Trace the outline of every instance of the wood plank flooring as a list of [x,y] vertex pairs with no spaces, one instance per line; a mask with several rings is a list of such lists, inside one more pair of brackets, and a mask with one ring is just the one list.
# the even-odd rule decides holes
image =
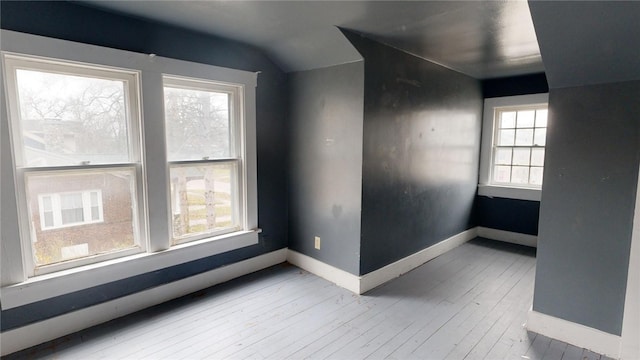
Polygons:
[[279,265],[179,299],[10,355],[8,359],[28,358],[85,359],[406,359],[477,359],[606,360],[597,354],[525,330],[522,326],[531,305],[535,267],[535,251],[530,248],[481,239],[476,239],[438,257],[409,273],[361,296],[357,296],[322,279],[290,265]]

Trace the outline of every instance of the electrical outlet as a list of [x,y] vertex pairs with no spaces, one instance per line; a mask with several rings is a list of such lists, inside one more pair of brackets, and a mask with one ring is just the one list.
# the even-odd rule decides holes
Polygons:
[[316,236],[315,237],[315,249],[318,249],[319,250],[321,246],[321,241],[320,237]]

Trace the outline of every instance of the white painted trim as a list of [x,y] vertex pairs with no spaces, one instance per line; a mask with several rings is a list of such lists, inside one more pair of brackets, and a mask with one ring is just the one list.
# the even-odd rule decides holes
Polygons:
[[477,227],[477,236],[489,239],[533,247],[537,247],[537,236],[533,235],[526,234],[496,229],[483,227]]
[[3,332],[0,341],[0,348],[2,356],[78,331],[171,300],[263,269],[284,262],[287,256],[287,249],[285,248],[222,267],[184,279],[90,307],[15,329]]
[[420,266],[430,260],[476,237],[477,233],[476,228],[472,228],[442,241],[436,244],[381,268],[361,276],[355,275],[310,257],[291,250],[288,251],[287,258],[288,262],[309,272],[325,279],[356,294],[362,294],[393,279],[398,277]]
[[308,256],[289,249],[286,258],[288,262],[315,275],[325,279],[356,294],[360,294],[360,277]]
[[[11,31],[0,30],[2,56],[9,54],[31,58],[45,58],[45,62],[55,59],[89,69],[94,67],[125,70],[135,74],[142,89],[137,98],[141,102],[142,127],[135,137],[145,149],[140,154],[144,169],[137,165],[137,207],[140,211],[139,221],[141,243],[146,246],[147,252],[129,256],[119,253],[123,257],[82,266],[84,262],[97,258],[87,258],[76,261],[77,267],[29,278],[31,268],[21,255],[28,254],[29,227],[24,196],[13,197],[5,196],[1,204],[3,215],[2,222],[1,281],[2,310],[171,266],[258,243],[256,127],[256,99],[257,73],[127,51]],[[163,118],[162,74],[217,81],[241,86],[244,105],[244,158],[242,170],[246,184],[243,194],[246,200],[244,231],[217,236],[176,246],[170,244],[168,187],[168,168],[166,160],[164,121],[156,121]],[[23,194],[20,188],[24,182],[10,159],[3,155],[2,185],[4,194]],[[9,123],[5,81],[0,94],[0,107],[7,107],[0,116],[3,142],[0,153],[13,155],[13,148],[5,133]],[[6,68],[6,61],[0,61],[0,68]]]
[[534,201],[541,201],[541,189],[537,189],[523,188],[500,186],[492,185],[478,185],[477,194],[481,196],[492,197],[515,199]]
[[361,276],[359,289],[361,294],[366,292],[406,273],[414,269],[444,253],[451,250],[460,245],[476,237],[477,233],[476,228],[471,228],[420,251],[381,268]]
[[86,283],[95,286],[146,273],[198,259],[204,256],[209,256],[229,251],[241,247],[258,244],[258,231],[249,231],[247,232],[238,232],[219,236],[216,240],[206,239],[176,246],[164,251],[152,253],[143,253],[44,275],[30,278],[26,281],[1,288],[2,308],[4,310],[87,288]]
[[[548,103],[548,93],[541,93],[537,94],[523,95],[492,98],[484,99],[484,105],[482,129],[481,144],[479,178],[479,187],[490,185],[497,188],[511,188],[508,186],[497,186],[491,185],[491,176],[492,156],[494,139],[494,120],[495,108],[513,106],[524,106],[538,104]],[[531,197],[533,193],[525,194],[528,192],[519,190],[529,190],[514,187],[515,191],[511,192],[498,189],[495,195],[488,194],[485,196],[492,196],[510,198],[515,195],[513,198],[519,199],[530,200],[527,198],[522,198],[517,196]],[[539,194],[536,201],[540,200]],[[486,191],[478,189],[481,196],[480,191]],[[488,189],[487,191],[492,191],[492,189]],[[530,189],[534,191],[537,189]]]
[[555,339],[583,348],[617,359],[620,355],[620,351],[621,337],[601,331],[596,329],[572,322],[530,310],[526,327],[530,331]]
[[622,360],[635,360],[640,359],[640,182],[639,180],[636,198],[634,220],[631,242],[626,293],[622,330],[620,355]]

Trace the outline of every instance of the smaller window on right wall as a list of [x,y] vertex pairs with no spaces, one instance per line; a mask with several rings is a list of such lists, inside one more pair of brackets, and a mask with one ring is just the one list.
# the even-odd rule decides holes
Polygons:
[[493,148],[492,183],[504,185],[539,187],[542,185],[547,119],[547,104],[533,107],[514,107],[496,108],[494,114],[495,130]]
[[528,95],[485,99],[485,105],[483,125],[479,194],[483,195],[531,200],[539,200],[543,180],[548,110],[548,94],[543,94]]

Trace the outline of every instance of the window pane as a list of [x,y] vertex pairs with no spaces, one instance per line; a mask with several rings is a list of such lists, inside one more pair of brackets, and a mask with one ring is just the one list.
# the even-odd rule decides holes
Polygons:
[[165,86],[164,91],[168,157],[169,161],[184,160],[197,160],[205,158],[229,158],[232,154],[230,140],[231,136],[229,94],[221,92],[180,88]]
[[498,148],[496,149],[495,158],[495,164],[498,165],[511,165],[512,157],[512,148]]
[[530,171],[530,184],[535,185],[542,185],[543,177],[543,168],[541,167],[532,167]]
[[515,145],[522,146],[531,146],[533,143],[533,137],[534,133],[533,129],[518,129],[517,131],[516,129]]
[[[35,238],[33,245],[34,255],[37,267],[75,258],[82,257],[132,248],[138,243],[134,234],[135,224],[135,177],[133,169],[107,170],[96,171],[63,171],[27,174],[26,182],[28,199],[32,212],[29,214]],[[103,208],[104,220],[99,222],[82,222],[78,224],[52,224],[56,227],[45,229],[40,228],[38,205],[38,196],[44,193],[60,197],[59,209],[54,206],[53,212],[59,212],[60,216],[75,220],[80,216],[75,214],[78,204],[77,195],[80,195],[80,208],[82,208],[82,194],[98,187],[103,195]],[[69,215],[62,215],[65,211],[69,211]],[[45,226],[49,220],[45,219]]]
[[170,167],[171,189],[171,206],[173,218],[173,237],[177,238],[199,234],[219,232],[239,229],[240,225],[236,210],[238,205],[237,192],[234,187],[237,182],[236,162],[202,165],[187,165],[174,166]]
[[531,161],[531,165],[534,166],[543,166],[544,164],[545,149],[543,148],[533,148],[532,150]]
[[547,119],[548,111],[547,109],[543,109],[541,110],[537,110],[536,113],[536,127],[547,127]]
[[534,127],[535,111],[533,110],[524,110],[522,111],[518,111],[517,114],[517,127],[520,128],[530,128]]
[[516,112],[501,112],[500,114],[501,116],[500,120],[501,119],[499,127],[502,128],[515,128],[516,120]]
[[98,199],[101,194],[93,190],[90,194],[91,217],[91,220],[96,221],[100,220],[100,204],[99,199]]
[[61,217],[63,225],[67,224],[80,223],[84,221],[84,217],[83,214],[84,210],[82,202],[82,193],[75,193],[71,194],[60,194]]
[[44,215],[44,227],[49,228],[54,226],[53,212],[49,211],[45,211],[43,215]]
[[530,148],[515,148],[513,151],[513,165],[520,165],[529,166],[530,162],[531,150]]
[[494,176],[494,181],[498,183],[506,183],[510,182],[511,174],[511,167],[509,166],[496,166],[495,165],[493,174]]
[[128,124],[126,112],[125,81],[94,78],[85,76],[51,73],[39,71],[18,69],[16,73],[21,120],[22,140],[24,147],[25,165],[29,167],[38,166],[54,166],[75,165],[83,163],[99,164],[130,161],[128,138]]
[[543,128],[539,129],[535,129],[534,142],[535,145],[540,146],[545,146],[546,144],[546,128]]
[[42,197],[43,211],[48,212],[52,211],[52,201],[51,196],[44,196]]
[[498,136],[498,140],[497,145],[502,146],[514,146],[515,130],[500,130]]
[[528,184],[529,182],[529,167],[519,166],[514,166],[512,169],[512,173],[511,182],[515,184]]

